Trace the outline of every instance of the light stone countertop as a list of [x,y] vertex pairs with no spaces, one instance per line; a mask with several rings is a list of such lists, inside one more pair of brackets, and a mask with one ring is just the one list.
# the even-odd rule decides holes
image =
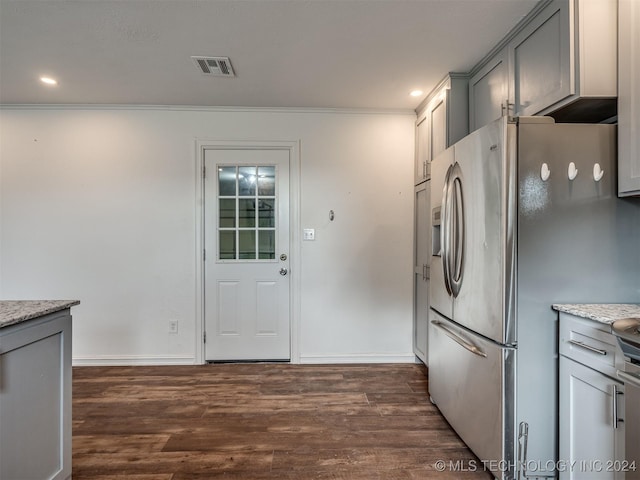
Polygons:
[[559,312],[563,312],[609,325],[619,319],[635,317],[640,317],[640,304],[555,304],[551,307]]
[[5,301],[0,301],[0,328],[6,327],[13,325],[35,318],[69,308],[72,306],[80,304],[79,300],[9,300]]

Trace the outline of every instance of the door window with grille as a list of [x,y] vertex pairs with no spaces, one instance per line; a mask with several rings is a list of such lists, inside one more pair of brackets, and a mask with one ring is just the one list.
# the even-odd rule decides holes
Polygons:
[[276,254],[277,205],[276,186],[276,178],[277,170],[275,165],[218,165],[218,178],[218,261],[228,261],[275,260]]

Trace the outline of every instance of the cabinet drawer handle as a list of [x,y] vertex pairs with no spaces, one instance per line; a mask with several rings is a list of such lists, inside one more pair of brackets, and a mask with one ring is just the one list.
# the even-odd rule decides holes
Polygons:
[[623,419],[619,418],[618,413],[618,396],[625,394],[619,390],[617,385],[613,385],[613,428],[616,429],[619,427],[619,423],[623,423],[624,421]]
[[569,340],[568,343],[569,343],[576,346],[601,355],[607,355],[607,351],[593,347],[589,345],[579,341],[573,340]]

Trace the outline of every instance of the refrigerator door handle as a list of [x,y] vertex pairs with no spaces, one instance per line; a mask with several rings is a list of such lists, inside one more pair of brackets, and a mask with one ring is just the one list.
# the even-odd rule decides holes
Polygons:
[[442,202],[441,213],[442,217],[441,224],[441,241],[443,273],[445,286],[448,295],[451,297],[452,293],[450,275],[450,263],[449,259],[450,255],[451,227],[451,191],[451,185],[450,180],[452,167],[449,166],[446,173],[444,182]]
[[478,356],[485,358],[488,356],[480,349],[478,347],[467,341],[458,335],[447,327],[441,322],[437,320],[432,320],[431,323],[435,326],[443,330],[445,334],[461,346],[470,352]]
[[464,201],[462,179],[462,172],[459,164],[457,162],[453,167],[450,180],[451,188],[453,221],[454,239],[452,262],[450,266],[450,281],[452,292],[454,297],[458,296],[462,285],[464,264],[465,232]]
[[458,233],[457,226],[457,207],[456,202],[457,198],[455,194],[455,184],[452,178],[449,178],[449,210],[448,214],[449,228],[449,239],[447,263],[449,283],[451,289],[451,293],[455,298],[454,284],[453,286],[455,260],[457,253],[457,237]]

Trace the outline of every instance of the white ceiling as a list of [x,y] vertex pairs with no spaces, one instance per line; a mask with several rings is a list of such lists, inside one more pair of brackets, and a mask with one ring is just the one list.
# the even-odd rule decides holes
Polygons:
[[[407,93],[416,88],[429,92],[448,71],[467,72],[534,7],[538,0],[39,0],[0,0],[0,104],[109,104],[400,109],[414,109],[424,97],[412,98]],[[229,56],[237,78],[209,77],[199,73],[190,56]],[[38,78],[45,73],[59,79],[56,87],[45,87]]]

